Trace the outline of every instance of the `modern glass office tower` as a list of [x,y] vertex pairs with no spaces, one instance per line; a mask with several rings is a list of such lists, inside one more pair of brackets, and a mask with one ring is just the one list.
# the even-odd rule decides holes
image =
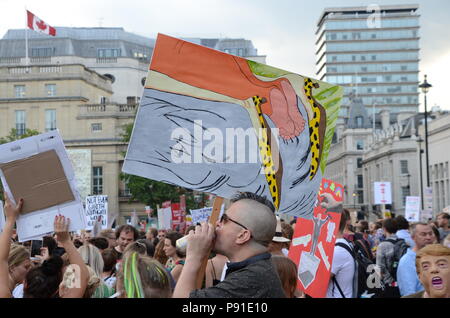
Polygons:
[[[350,93],[361,99],[372,119],[374,113],[378,113],[384,109],[388,109],[391,114],[402,112],[418,112],[418,103],[419,27],[418,5],[389,5],[391,6],[326,8],[321,15],[317,24],[316,58],[317,74],[319,79],[345,87],[345,96],[341,110],[339,122],[345,124],[349,114]],[[378,122],[380,116],[376,116]]]

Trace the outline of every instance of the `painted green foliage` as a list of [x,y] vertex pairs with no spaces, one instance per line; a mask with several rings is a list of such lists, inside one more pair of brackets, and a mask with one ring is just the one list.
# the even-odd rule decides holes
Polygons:
[[[313,90],[313,97],[325,108],[327,116],[327,120],[325,136],[325,140],[323,146],[324,151],[323,151],[320,164],[321,170],[324,174],[327,161],[329,150],[332,140],[335,126],[338,116],[343,94],[343,88],[339,86],[334,85],[319,81],[320,88]],[[293,73],[266,65],[248,60],[248,64],[253,73],[257,75],[269,78],[277,78]]]

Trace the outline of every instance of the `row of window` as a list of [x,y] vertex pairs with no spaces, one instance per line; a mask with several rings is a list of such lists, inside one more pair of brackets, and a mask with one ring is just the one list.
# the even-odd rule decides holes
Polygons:
[[350,29],[363,29],[382,28],[386,28],[415,27],[419,25],[418,17],[414,18],[410,18],[390,19],[380,16],[379,18],[371,19],[352,20],[340,21],[327,21],[325,24],[325,30]]
[[[367,106],[371,106],[375,104],[376,106],[385,105],[400,105],[404,104],[411,105],[418,104],[418,96],[393,96],[395,97],[387,96],[382,97],[378,96],[373,97],[358,97],[362,100],[362,104]],[[415,106],[404,106],[406,107],[400,106],[402,107],[389,108],[392,113],[404,111],[418,111],[418,108]],[[348,97],[345,97],[342,101],[342,105],[350,105],[350,101]],[[377,111],[381,110],[377,106]],[[369,114],[373,111],[369,110]]]
[[356,94],[396,94],[417,93],[418,86],[414,85],[383,85],[381,86],[366,86],[350,87],[346,87],[346,92],[352,92]]
[[242,57],[244,57],[248,55],[247,53],[247,49],[243,48],[230,48],[228,49],[223,49],[222,51],[225,53],[234,55]]
[[[27,122],[26,117],[26,110],[15,110],[15,125],[17,132],[18,136],[24,135],[27,127],[26,122]],[[45,109],[45,130],[46,132],[57,129],[56,110],[54,109]],[[91,123],[91,132],[97,132],[102,130],[102,123]]]
[[418,71],[418,63],[401,63],[403,64],[395,63],[378,63],[374,64],[360,64],[340,65],[326,66],[326,72],[335,73],[344,73],[365,72],[386,72],[409,71]]
[[323,46],[326,50],[330,52],[339,51],[357,51],[380,50],[394,50],[415,49],[419,49],[419,44],[417,40],[412,41],[403,41],[381,42],[369,42],[347,43],[328,43]]
[[382,39],[387,39],[410,38],[414,38],[418,37],[418,30],[381,30],[371,29],[367,31],[355,32],[329,32],[325,35],[327,40],[359,40]]
[[348,84],[355,83],[353,84],[366,83],[390,83],[413,82],[418,82],[418,74],[387,74],[385,75],[328,75],[325,77],[325,81],[336,84]]
[[326,59],[327,62],[356,62],[360,61],[364,62],[369,61],[386,61],[409,60],[418,60],[419,56],[418,52],[390,52],[388,53],[373,53],[351,54],[327,54]]
[[[14,85],[14,96],[17,98],[25,98],[26,96],[26,86],[24,85]],[[44,95],[48,97],[52,97],[56,96],[56,84],[45,84],[44,87]]]

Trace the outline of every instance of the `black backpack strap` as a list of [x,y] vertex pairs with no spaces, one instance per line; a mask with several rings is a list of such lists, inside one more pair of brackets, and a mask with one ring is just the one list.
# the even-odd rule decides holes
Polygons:
[[342,297],[342,298],[346,298],[336,279],[334,275],[333,275],[332,279],[334,284],[337,286],[338,290]]
[[339,246],[343,248],[348,251],[353,258],[355,258],[353,250],[346,244],[339,242],[334,244],[336,245],[334,246]]

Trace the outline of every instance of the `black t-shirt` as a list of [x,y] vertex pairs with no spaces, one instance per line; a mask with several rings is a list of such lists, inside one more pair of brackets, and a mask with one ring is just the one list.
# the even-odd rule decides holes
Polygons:
[[114,248],[113,249],[113,250],[116,255],[118,261],[122,259],[123,255],[123,253],[116,250],[118,249]]

